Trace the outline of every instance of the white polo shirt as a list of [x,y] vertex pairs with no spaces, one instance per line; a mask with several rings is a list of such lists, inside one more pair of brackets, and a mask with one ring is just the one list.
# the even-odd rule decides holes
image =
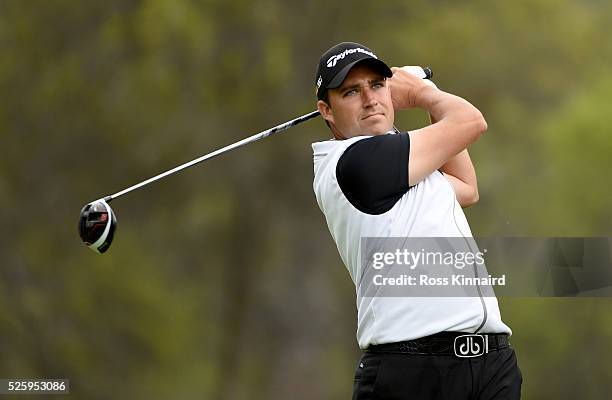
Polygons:
[[397,237],[472,237],[470,228],[449,181],[437,170],[413,187],[408,186],[408,157],[410,149],[409,133],[390,133],[377,136],[361,136],[339,141],[331,140],[312,144],[314,155],[314,190],[319,207],[324,214],[332,237],[356,287],[358,316],[357,335],[359,345],[363,350],[370,345],[411,340],[444,331],[457,331],[475,333],[511,333],[510,328],[502,322],[496,297],[360,297],[359,285],[362,237],[388,238]]

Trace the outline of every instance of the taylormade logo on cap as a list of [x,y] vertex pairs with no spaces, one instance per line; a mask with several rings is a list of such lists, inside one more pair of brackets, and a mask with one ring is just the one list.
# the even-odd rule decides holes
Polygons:
[[332,47],[322,54],[319,60],[315,76],[316,93],[319,100],[324,100],[328,89],[336,88],[340,86],[353,66],[365,60],[368,60],[368,66],[375,69],[387,78],[393,75],[389,67],[375,55],[371,49],[362,44],[354,42],[341,42]]
[[336,65],[338,61],[343,59],[344,58],[348,55],[357,52],[363,53],[368,55],[374,58],[378,57],[373,53],[372,52],[362,48],[351,48],[353,49],[348,49],[344,51],[329,58],[326,64],[328,68],[332,68]]

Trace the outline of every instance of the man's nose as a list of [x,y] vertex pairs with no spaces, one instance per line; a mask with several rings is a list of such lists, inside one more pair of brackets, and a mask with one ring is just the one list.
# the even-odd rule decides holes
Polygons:
[[374,92],[371,88],[367,87],[365,87],[361,92],[362,100],[364,108],[365,107],[376,105],[377,103],[376,97]]

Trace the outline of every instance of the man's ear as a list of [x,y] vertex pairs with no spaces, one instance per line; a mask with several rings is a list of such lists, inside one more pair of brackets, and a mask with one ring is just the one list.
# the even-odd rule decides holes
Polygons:
[[317,103],[317,107],[321,115],[325,120],[333,135],[335,139],[341,140],[346,139],[337,129],[334,122],[334,117],[332,109],[330,105],[324,101],[320,100]]
[[327,121],[331,123],[334,123],[334,119],[332,110],[330,106],[325,101],[321,100],[320,99],[317,103],[317,107],[322,117]]

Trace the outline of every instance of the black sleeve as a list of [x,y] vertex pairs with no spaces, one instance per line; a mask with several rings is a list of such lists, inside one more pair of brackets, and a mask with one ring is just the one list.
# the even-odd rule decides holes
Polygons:
[[353,206],[364,213],[377,215],[387,212],[409,190],[408,177],[408,164],[410,145],[410,140],[408,132],[403,133],[379,135],[366,139],[359,140],[347,148],[339,160],[336,167],[336,174],[341,190]]

